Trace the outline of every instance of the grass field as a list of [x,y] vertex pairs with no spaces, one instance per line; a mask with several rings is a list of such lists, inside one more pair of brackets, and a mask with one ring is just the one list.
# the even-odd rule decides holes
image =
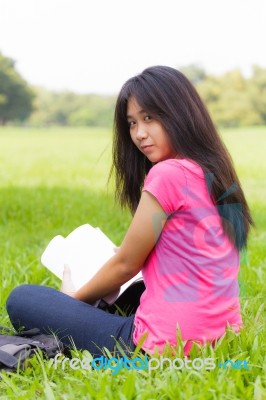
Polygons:
[[[129,213],[121,211],[114,202],[112,182],[107,188],[107,180],[111,159],[111,133],[103,129],[63,129],[55,128],[34,130],[18,128],[1,128],[0,133],[0,228],[1,320],[0,325],[10,325],[5,308],[5,301],[11,289],[20,284],[27,283],[47,284],[59,288],[59,281],[40,265],[39,258],[48,241],[58,233],[65,235],[79,225],[87,222],[100,227],[119,246],[130,220]],[[229,331],[213,351],[209,345],[200,350],[195,357],[214,357],[219,363],[226,359],[249,361],[250,370],[222,369],[217,367],[213,370],[172,370],[166,367],[162,370],[150,371],[122,370],[115,376],[110,370],[100,371],[73,370],[69,368],[64,371],[54,369],[51,361],[43,361],[39,358],[34,358],[31,367],[11,377],[3,374],[0,384],[0,399],[73,399],[77,397],[87,399],[197,399],[201,400],[216,399],[252,399],[261,400],[266,399],[265,382],[266,363],[265,358],[265,313],[262,306],[265,300],[266,230],[266,159],[265,155],[266,141],[266,127],[227,130],[221,133],[229,148],[252,210],[256,225],[250,237],[248,250],[241,258],[240,287],[242,312],[245,329],[238,335]],[[182,358],[182,345],[176,355]]]

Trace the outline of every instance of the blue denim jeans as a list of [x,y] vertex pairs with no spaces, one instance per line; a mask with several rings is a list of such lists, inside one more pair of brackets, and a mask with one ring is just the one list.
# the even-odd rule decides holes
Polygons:
[[128,317],[119,316],[100,309],[88,304],[74,299],[52,288],[38,285],[23,285],[14,289],[10,294],[7,300],[6,308],[13,326],[17,330],[22,327],[27,330],[33,328],[38,328],[44,333],[55,333],[60,340],[69,348],[73,347],[73,341],[77,349],[87,349],[95,357],[103,355],[102,348],[105,347],[115,356],[120,354],[116,346],[116,341],[122,347],[126,355],[130,356],[130,352],[134,351],[135,347],[132,338],[134,326],[134,314]]

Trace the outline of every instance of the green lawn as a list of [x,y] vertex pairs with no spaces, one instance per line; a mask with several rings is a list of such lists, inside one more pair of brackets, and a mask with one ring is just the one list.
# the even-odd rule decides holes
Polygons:
[[[114,202],[112,182],[107,188],[107,181],[111,159],[111,133],[104,129],[69,129],[51,128],[47,129],[1,128],[0,133],[0,260],[2,281],[0,306],[1,310],[1,325],[10,325],[5,309],[5,301],[12,288],[23,283],[37,283],[59,287],[59,281],[40,265],[39,258],[48,241],[58,233],[65,235],[79,225],[88,222],[95,226],[99,225],[112,240],[119,245],[130,221],[129,213],[121,211]],[[208,345],[194,357],[213,357],[219,362],[229,359],[248,360],[251,370],[222,369],[218,367],[211,371],[183,370],[179,371],[168,368],[151,372],[122,370],[114,376],[110,370],[100,371],[73,370],[69,368],[64,371],[54,369],[52,363],[35,358],[32,366],[22,373],[9,377],[5,374],[0,384],[0,399],[73,399],[77,397],[87,399],[216,399],[252,399],[261,400],[266,398],[265,385],[265,313],[262,306],[265,299],[266,231],[266,159],[265,155],[266,141],[266,127],[225,130],[222,134],[231,153],[251,207],[256,224],[256,230],[252,231],[247,252],[242,254],[240,275],[241,305],[245,328],[238,336],[229,331],[214,351]],[[182,357],[182,346],[179,347],[177,357]]]

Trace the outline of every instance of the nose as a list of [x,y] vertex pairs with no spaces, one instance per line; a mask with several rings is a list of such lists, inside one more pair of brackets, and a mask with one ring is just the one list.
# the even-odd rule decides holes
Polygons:
[[139,125],[137,129],[136,138],[136,139],[140,141],[145,138],[147,138],[148,135],[146,127],[143,125]]

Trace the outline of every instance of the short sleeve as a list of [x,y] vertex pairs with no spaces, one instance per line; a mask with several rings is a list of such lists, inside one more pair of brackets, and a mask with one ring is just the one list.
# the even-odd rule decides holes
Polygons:
[[166,160],[158,163],[153,166],[148,173],[146,177],[142,191],[146,191],[150,193],[155,197],[162,207],[165,212],[169,214],[173,213],[181,208],[185,205],[186,187],[187,186],[186,177],[181,164],[179,164],[177,160]]

